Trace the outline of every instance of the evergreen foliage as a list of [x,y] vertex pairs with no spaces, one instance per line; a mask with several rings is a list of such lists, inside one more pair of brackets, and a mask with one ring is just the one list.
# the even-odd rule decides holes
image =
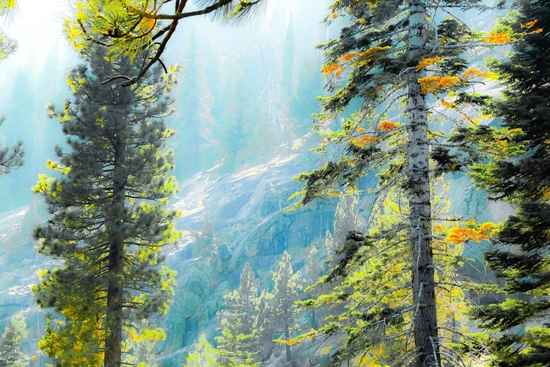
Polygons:
[[478,187],[487,190],[493,199],[503,199],[517,207],[517,214],[511,216],[503,223],[500,231],[495,237],[495,248],[485,253],[486,265],[505,281],[503,290],[507,298],[501,302],[472,309],[471,313],[486,332],[480,335],[480,342],[487,345],[492,355],[491,365],[503,367],[545,366],[550,359],[550,327],[547,316],[550,309],[547,293],[550,282],[549,258],[550,210],[549,198],[550,184],[549,170],[550,151],[548,142],[550,138],[550,72],[548,68],[550,61],[550,42],[546,33],[550,27],[550,1],[520,1],[516,3],[515,12],[502,20],[502,26],[510,27],[515,34],[526,34],[513,44],[512,53],[509,60],[493,60],[490,64],[491,70],[496,73],[504,87],[501,98],[484,98],[486,112],[501,120],[501,127],[481,127],[458,130],[454,139],[477,151],[477,160],[488,157],[492,160],[471,166],[472,176]]
[[[5,58],[15,51],[17,48],[17,43],[11,39],[0,29],[0,60]],[[14,9],[17,5],[17,1],[13,0],[0,0],[0,16],[4,15]]]
[[191,353],[189,355],[186,361],[185,367],[215,367],[219,366],[217,361],[218,357],[218,352],[208,341],[205,334],[203,332],[195,345],[195,350]]
[[260,347],[259,343],[260,339],[258,324],[259,313],[257,307],[259,302],[258,293],[259,283],[249,263],[246,263],[240,278],[240,285],[238,289],[224,296],[224,309],[218,313],[220,327],[222,335],[216,338],[218,352],[219,354],[218,362],[220,366],[231,367],[258,366],[254,361],[256,360]]
[[21,312],[11,318],[11,326],[7,326],[0,340],[0,367],[24,367],[28,366],[29,357],[24,354],[21,350],[20,344],[25,337],[26,339],[28,334],[26,329],[27,327],[25,318]]
[[[116,0],[78,0],[75,5],[76,10],[75,15],[65,21],[65,30],[71,43],[79,50],[98,44],[109,48],[109,54],[115,57],[126,55],[133,61],[140,52],[147,51],[150,56],[140,67],[137,74],[111,74],[109,79],[118,81],[120,85],[127,86],[134,84],[157,62],[163,65],[161,57],[169,41],[175,32],[179,23],[186,18],[210,14],[214,16],[219,16],[224,20],[239,20],[247,17],[254,6],[263,0],[201,0],[192,2],[184,1],[175,1],[171,4],[172,0],[164,0],[152,3],[147,0],[134,0],[130,1]],[[199,9],[191,8],[198,4]]]
[[285,350],[287,362],[293,359],[290,347],[291,339],[294,335],[295,328],[295,321],[298,310],[295,302],[300,299],[302,285],[301,272],[293,272],[290,255],[285,250],[277,271],[271,273],[272,279],[274,283],[274,288],[273,299],[271,300],[273,316],[270,321],[275,325],[274,330],[277,337],[285,342]]
[[[377,174],[376,203],[367,221],[365,233],[346,233],[346,241],[338,243],[337,259],[327,280],[338,279],[344,283],[324,299],[322,294],[312,305],[324,301],[344,304],[347,300],[348,313],[321,328],[318,333],[347,335],[346,344],[333,355],[332,366],[351,360],[361,364],[389,363],[393,366],[415,364],[424,366],[439,367],[447,363],[456,364],[460,356],[446,343],[453,338],[446,330],[447,318],[441,318],[441,310],[446,309],[443,294],[456,299],[457,289],[441,286],[453,278],[450,265],[457,262],[460,246],[456,241],[438,241],[434,234],[446,239],[446,234],[436,228],[449,229],[441,223],[450,217],[434,218],[433,180],[443,173],[456,170],[454,166],[442,167],[435,151],[449,152],[445,134],[428,126],[431,119],[430,101],[437,101],[438,107],[450,108],[456,111],[463,101],[455,98],[465,88],[493,75],[469,68],[462,52],[476,44],[498,45],[513,40],[507,30],[485,34],[471,32],[457,17],[438,21],[440,12],[453,8],[465,10],[484,7],[478,2],[443,1],[436,3],[421,0],[407,1],[370,1],[336,0],[330,7],[332,13],[325,19],[328,24],[343,16],[346,22],[338,37],[319,46],[325,50],[326,63],[321,69],[328,78],[327,88],[332,95],[320,99],[323,109],[314,128],[324,137],[316,152],[339,153],[323,167],[296,177],[305,187],[293,197],[301,196],[298,206],[324,196],[339,196],[341,191],[355,192],[362,177]],[[333,131],[333,127],[348,106],[358,99],[362,102],[360,109]],[[479,234],[478,240],[490,230],[486,227],[460,228],[462,232]],[[388,218],[386,223],[380,223],[390,209],[400,220]],[[310,332],[302,337],[314,337],[318,332]],[[404,112],[397,113],[395,105],[400,105]]]
[[[23,165],[23,157],[25,152],[21,148],[23,142],[19,139],[12,147],[11,149],[5,146],[0,146],[0,174],[5,174],[9,173],[13,169],[19,167]],[[4,119],[0,116],[0,127]]]
[[[21,149],[22,141],[18,140],[13,146],[10,151],[8,147],[0,145],[0,174],[5,174],[9,173],[11,169],[19,167],[23,164],[24,151]],[[0,60],[4,59],[17,49],[17,43],[6,36],[0,28]],[[2,0],[0,3],[0,15],[4,15],[5,12],[14,8],[18,4],[13,0]],[[5,120],[5,116],[0,116],[0,127]]]
[[161,265],[163,258],[161,251],[166,245],[176,242],[180,235],[172,223],[179,213],[164,208],[167,201],[178,189],[178,182],[167,174],[173,167],[173,151],[163,149],[165,140],[173,134],[162,119],[170,113],[168,92],[174,82],[173,73],[163,75],[160,66],[129,88],[116,88],[112,82],[105,82],[108,76],[115,74],[135,75],[149,55],[139,54],[132,65],[128,57],[113,59],[103,47],[88,49],[83,55],[88,63],[70,71],[68,81],[74,95],[73,100],[66,102],[62,112],[49,105],[49,115],[60,120],[70,151],[65,153],[61,147],[54,148],[60,162],[48,160],[47,167],[58,172],[52,177],[42,174],[33,190],[43,196],[50,214],[48,221],[35,229],[34,237],[40,240],[39,250],[41,254],[63,260],[62,266],[40,272],[40,283],[33,288],[39,307],[55,309],[57,317],[49,317],[45,335],[38,346],[61,366],[92,366],[119,367],[124,359],[123,338],[136,330],[137,323],[166,311],[174,283],[174,272]]

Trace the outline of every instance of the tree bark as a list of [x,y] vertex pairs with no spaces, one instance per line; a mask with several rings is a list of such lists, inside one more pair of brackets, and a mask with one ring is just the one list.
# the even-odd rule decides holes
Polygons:
[[106,323],[106,334],[104,357],[104,367],[121,367],[121,361],[122,332],[123,316],[123,289],[120,277],[123,272],[124,250],[124,241],[121,232],[123,223],[125,200],[125,183],[126,179],[124,169],[124,152],[125,148],[119,137],[115,137],[116,141],[114,148],[115,153],[113,173],[114,177],[113,182],[113,196],[112,207],[110,210],[112,220],[108,227],[109,235],[109,242],[108,281],[107,300]]
[[[421,86],[417,80],[425,75],[425,71],[421,70],[417,72],[412,71],[409,75],[408,83],[409,133],[409,141],[407,151],[409,178],[407,194],[410,208],[409,240],[412,256],[412,271],[413,297],[415,308],[413,323],[413,332],[417,357],[417,365],[425,367],[440,367],[440,357],[438,333],[435,292],[434,267],[431,245],[431,207],[429,173],[429,155],[427,108],[425,96],[421,94]],[[410,0],[409,5],[410,13],[409,50],[412,57],[426,46],[427,35],[426,6],[423,0]]]

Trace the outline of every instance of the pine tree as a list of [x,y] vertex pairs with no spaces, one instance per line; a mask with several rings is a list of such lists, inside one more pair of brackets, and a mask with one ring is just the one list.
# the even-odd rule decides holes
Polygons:
[[503,367],[519,366],[523,367],[548,365],[550,358],[550,324],[547,317],[550,306],[547,295],[547,290],[550,284],[549,250],[550,220],[550,176],[550,151],[548,143],[550,136],[550,72],[548,68],[550,61],[550,39],[546,36],[550,26],[550,2],[521,0],[516,3],[516,12],[502,20],[501,27],[511,29],[518,39],[514,44],[509,60],[493,60],[489,65],[491,70],[497,74],[504,87],[501,98],[480,98],[492,116],[501,119],[501,127],[482,126],[458,130],[454,139],[477,150],[477,159],[482,162],[471,167],[473,178],[478,187],[487,190],[492,199],[503,199],[517,208],[517,213],[506,220],[495,237],[495,247],[485,254],[487,266],[505,281],[503,289],[506,295],[505,301],[472,309],[471,313],[485,332],[480,335],[480,341],[488,346],[492,356],[491,365]]
[[172,4],[168,4],[171,0],[162,2],[168,6],[143,0],[129,2],[117,0],[78,0],[75,5],[76,12],[73,17],[66,20],[64,29],[70,41],[78,51],[99,44],[108,47],[111,55],[116,57],[124,55],[129,56],[132,61],[140,52],[147,51],[150,57],[140,67],[136,75],[116,74],[109,75],[110,80],[117,80],[121,86],[128,86],[134,84],[145,75],[150,68],[158,63],[162,63],[161,58],[171,38],[174,34],[179,24],[187,18],[201,16],[209,14],[220,17],[225,20],[233,20],[245,19],[250,12],[261,0],[202,0],[197,4],[201,7],[195,10],[189,1],[176,1]]
[[179,213],[164,209],[166,202],[177,189],[177,181],[166,173],[173,168],[173,151],[164,151],[164,141],[173,134],[162,119],[169,114],[169,93],[174,74],[163,75],[159,67],[130,88],[115,88],[113,83],[105,82],[108,75],[122,73],[134,76],[138,67],[149,55],[143,54],[132,63],[126,58],[115,59],[108,57],[105,49],[97,47],[82,54],[88,63],[70,71],[68,81],[74,95],[73,100],[66,102],[62,112],[50,105],[48,114],[60,120],[70,151],[65,153],[60,146],[54,149],[61,162],[48,160],[47,167],[58,172],[53,178],[42,173],[33,190],[43,196],[51,218],[35,229],[34,237],[40,240],[39,253],[63,260],[63,266],[41,272],[39,284],[33,288],[39,307],[52,308],[59,316],[49,318],[46,333],[39,346],[63,366],[92,365],[119,367],[123,361],[123,337],[135,329],[138,322],[166,311],[174,282],[174,272],[161,265],[163,258],[160,251],[163,247],[178,240],[179,232],[174,230],[173,220]]
[[259,283],[249,263],[246,264],[241,274],[239,289],[225,295],[224,298],[224,309],[218,313],[219,321],[222,335],[216,338],[218,346],[219,360],[220,365],[225,367],[240,366],[255,366],[254,361],[259,350],[257,320],[258,316],[256,310],[258,299],[258,289]]
[[297,313],[297,307],[294,302],[299,299],[302,288],[301,272],[294,273],[292,267],[290,255],[285,250],[277,271],[271,273],[272,278],[274,285],[273,299],[271,300],[273,311],[273,318],[271,321],[275,326],[275,331],[278,335],[278,339],[285,341],[285,349],[287,361],[292,361],[292,356],[290,346],[290,341],[293,336],[295,320]]
[[28,365],[28,357],[21,351],[20,342],[27,337],[26,322],[25,318],[21,313],[11,317],[11,326],[7,326],[0,340],[0,367],[24,367]]
[[[330,6],[333,13],[326,18],[328,23],[345,16],[346,26],[341,29],[340,36],[320,46],[325,50],[326,62],[322,69],[323,75],[329,77],[327,86],[332,95],[320,100],[324,111],[317,116],[319,122],[315,128],[325,137],[316,151],[323,152],[343,152],[322,168],[300,175],[297,179],[305,183],[304,189],[295,195],[301,197],[300,205],[326,195],[338,196],[341,190],[354,192],[363,176],[378,176],[377,201],[367,223],[367,236],[352,232],[338,251],[337,263],[328,278],[350,278],[357,282],[354,266],[366,262],[361,249],[372,246],[380,248],[393,245],[402,249],[399,254],[408,256],[409,265],[394,268],[402,275],[404,268],[411,272],[407,300],[412,300],[412,306],[403,308],[360,306],[367,314],[356,318],[369,317],[381,323],[391,319],[413,337],[403,340],[400,363],[415,363],[422,366],[442,366],[447,357],[452,364],[452,353],[440,353],[445,337],[439,327],[438,311],[436,273],[439,265],[434,258],[436,220],[432,216],[431,180],[444,172],[453,171],[462,167],[443,167],[440,163],[442,154],[449,153],[444,133],[429,128],[430,114],[429,97],[442,106],[457,110],[463,100],[448,97],[451,91],[456,96],[463,88],[491,75],[476,69],[468,69],[466,60],[461,55],[472,43],[500,44],[513,40],[506,31],[485,35],[472,33],[457,17],[438,21],[437,12],[448,7],[466,10],[475,7],[484,8],[476,2],[443,1],[436,4],[422,0],[357,2],[353,0],[337,0]],[[358,345],[346,344],[347,352],[334,354],[334,365],[354,356],[365,355],[385,345],[380,339],[367,337],[372,328],[348,328],[344,323],[335,321],[332,325],[322,328],[325,332],[334,334],[337,329],[362,342]],[[380,227],[376,220],[383,214],[375,211],[385,209],[384,200],[391,194],[404,218],[392,228]],[[331,124],[358,98],[362,107],[336,131],[330,131]],[[340,301],[354,299],[342,289]],[[396,111],[394,105],[402,105],[403,113]],[[404,313],[410,322],[402,323]],[[381,256],[385,253],[374,251]]]

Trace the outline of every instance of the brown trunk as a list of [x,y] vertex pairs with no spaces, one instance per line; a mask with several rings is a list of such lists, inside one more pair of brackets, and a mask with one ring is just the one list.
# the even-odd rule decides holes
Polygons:
[[108,274],[107,304],[106,319],[106,335],[104,357],[104,367],[121,367],[121,357],[123,314],[123,286],[121,282],[120,276],[123,272],[124,250],[124,240],[121,235],[121,226],[123,222],[125,199],[125,177],[123,163],[124,146],[118,138],[115,146],[113,194],[112,208],[110,208],[111,217],[116,219],[108,225],[110,250],[109,251]]
[[[408,125],[409,141],[407,153],[409,179],[407,195],[410,207],[409,242],[412,252],[412,273],[413,297],[415,308],[413,322],[413,329],[416,353],[418,357],[416,365],[426,367],[441,367],[440,358],[436,306],[433,254],[431,247],[431,212],[429,170],[429,154],[427,111],[425,96],[421,94],[421,87],[417,79],[424,76],[424,70],[410,73],[408,83],[409,115],[410,120]],[[410,22],[409,45],[412,56],[419,50],[426,47],[427,31],[425,3],[421,0],[410,0]]]

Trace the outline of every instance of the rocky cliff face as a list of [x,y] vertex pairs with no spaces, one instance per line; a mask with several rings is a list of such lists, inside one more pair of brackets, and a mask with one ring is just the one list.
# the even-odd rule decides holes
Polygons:
[[177,223],[177,227],[186,231],[185,241],[168,256],[167,264],[178,271],[176,296],[165,321],[168,337],[164,345],[166,357],[162,359],[165,366],[176,365],[177,356],[185,351],[197,338],[199,333],[205,331],[211,338],[217,325],[216,312],[222,307],[223,295],[238,287],[240,274],[246,262],[250,262],[252,268],[261,280],[261,287],[270,287],[268,280],[270,270],[274,270],[284,251],[288,251],[293,259],[295,270],[304,267],[311,242],[324,238],[327,229],[332,228],[335,206],[333,202],[319,202],[301,210],[283,213],[289,205],[288,198],[299,186],[291,177],[307,169],[298,155],[276,156],[270,162],[229,175],[219,175],[216,168],[199,174],[183,184],[178,201],[173,205],[185,212]]

